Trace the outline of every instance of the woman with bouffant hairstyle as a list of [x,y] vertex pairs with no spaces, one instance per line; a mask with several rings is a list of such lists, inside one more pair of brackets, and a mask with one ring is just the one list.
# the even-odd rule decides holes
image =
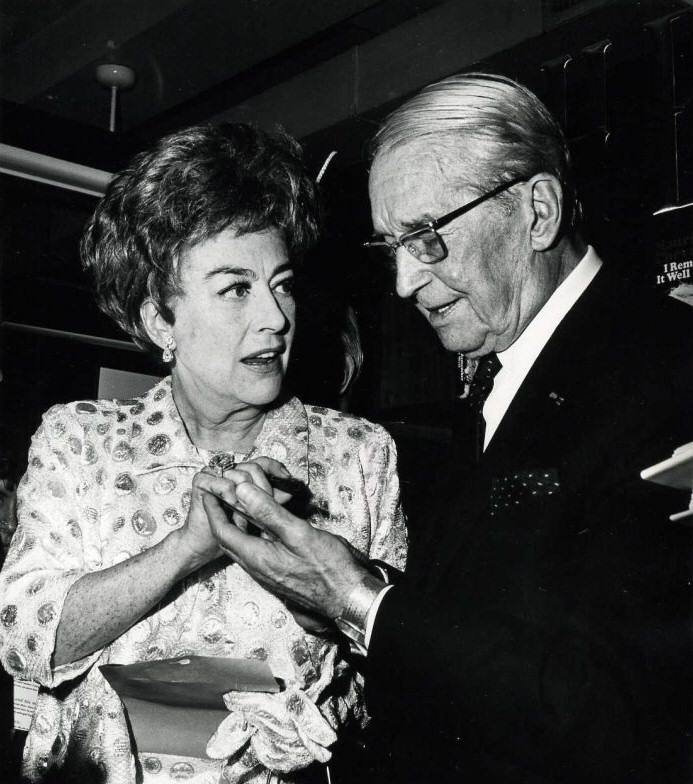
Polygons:
[[[402,568],[406,546],[392,441],[382,428],[341,412],[305,405],[282,389],[296,325],[295,267],[317,239],[319,215],[316,186],[305,170],[300,146],[283,132],[267,133],[247,125],[200,126],[174,133],[139,155],[112,182],[84,234],[81,257],[93,278],[99,304],[141,347],[157,353],[171,373],[137,399],[82,401],[50,408],[32,442],[28,471],[19,486],[19,522],[0,580],[0,659],[11,675],[40,683],[40,693],[25,752],[23,775],[30,781],[66,780],[122,782],[325,782],[332,747],[342,726],[365,721],[360,678],[349,666],[330,631],[273,597],[222,553],[209,525],[203,499],[210,494],[226,502],[230,524],[246,525],[234,511],[236,485],[253,481],[283,503],[303,504],[314,524],[340,535],[365,556]],[[99,667],[195,656],[265,661],[285,686],[279,693],[230,691],[222,698],[228,712],[195,757],[169,737],[166,749],[139,748],[120,701]],[[195,722],[182,707],[181,728]]]

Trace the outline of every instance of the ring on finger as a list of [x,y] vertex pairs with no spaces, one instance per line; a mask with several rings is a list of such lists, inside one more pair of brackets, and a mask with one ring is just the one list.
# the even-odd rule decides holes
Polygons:
[[214,472],[216,477],[223,478],[224,476],[224,472],[228,470],[233,470],[236,465],[235,459],[231,455],[221,452],[213,455],[209,462],[209,466]]

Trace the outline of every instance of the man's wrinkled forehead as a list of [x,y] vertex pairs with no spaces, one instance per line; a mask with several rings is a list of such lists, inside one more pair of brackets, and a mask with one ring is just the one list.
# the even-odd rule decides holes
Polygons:
[[430,172],[442,175],[446,167],[446,159],[450,158],[449,150],[444,146],[427,139],[418,139],[413,141],[399,144],[393,147],[386,148],[377,154],[373,161],[371,168],[371,176],[374,171],[405,166],[412,171]]
[[401,231],[436,217],[450,201],[462,183],[464,167],[460,158],[450,154],[449,150],[424,140],[396,146],[377,155],[372,164],[369,180],[369,192],[374,228],[382,233],[393,227]]

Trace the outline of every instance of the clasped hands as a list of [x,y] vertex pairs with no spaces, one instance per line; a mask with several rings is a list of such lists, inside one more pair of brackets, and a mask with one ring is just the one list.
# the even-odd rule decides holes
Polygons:
[[[250,462],[240,464],[220,477],[205,468],[194,477],[191,505],[185,528],[186,542],[201,564],[223,553],[240,565],[262,586],[285,601],[299,623],[310,631],[325,631],[325,624],[314,616],[332,621],[343,611],[353,588],[369,578],[369,573],[353,554],[351,546],[340,537],[315,528],[307,521],[289,512],[284,506],[292,496],[272,485],[273,477],[288,479],[291,475],[282,463],[262,457]],[[260,537],[249,532],[248,521],[262,532]]]

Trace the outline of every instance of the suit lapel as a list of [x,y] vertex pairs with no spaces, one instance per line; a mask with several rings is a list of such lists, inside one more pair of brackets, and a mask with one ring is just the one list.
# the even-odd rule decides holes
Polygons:
[[434,591],[452,567],[461,577],[465,569],[465,546],[479,525],[498,524],[487,514],[493,478],[515,470],[550,467],[545,461],[554,459],[557,438],[572,428],[579,430],[580,421],[570,421],[574,400],[582,395],[581,380],[590,369],[591,358],[601,332],[602,319],[608,304],[606,292],[610,290],[607,272],[603,268],[556,329],[522,383],[478,465],[465,475],[459,471],[450,473],[449,485],[439,498],[431,500],[436,513],[431,521],[431,530],[427,587]]

